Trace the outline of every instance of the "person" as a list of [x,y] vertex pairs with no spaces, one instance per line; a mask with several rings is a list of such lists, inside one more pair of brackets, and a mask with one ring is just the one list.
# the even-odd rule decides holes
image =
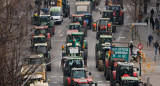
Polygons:
[[155,24],[154,19],[152,22],[152,28],[154,32]]
[[159,31],[159,23],[158,18],[155,18],[155,22],[157,33],[158,35]]
[[148,37],[149,46],[150,46],[153,39],[153,36],[150,34]]
[[158,13],[159,7],[159,3],[157,3],[156,6],[157,13]]
[[152,16],[151,18],[150,16],[150,25],[152,25],[153,21],[154,21]]
[[148,26],[148,16],[147,18],[146,16],[145,21],[147,24]]
[[131,41],[131,43],[129,47],[130,47],[131,56],[133,53],[133,41]]
[[159,46],[158,40],[156,40],[156,42],[154,44],[155,51],[155,55],[157,55],[157,50]]
[[153,17],[154,11],[153,7],[151,11],[150,14],[151,12],[151,17]]
[[159,47],[159,56],[160,54],[160,45]]

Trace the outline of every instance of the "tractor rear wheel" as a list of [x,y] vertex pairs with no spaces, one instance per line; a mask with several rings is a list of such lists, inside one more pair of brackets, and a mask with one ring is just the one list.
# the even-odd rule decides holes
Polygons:
[[102,60],[98,60],[98,71],[102,71],[103,69],[103,61]]
[[111,69],[110,68],[106,68],[106,80],[110,80]]
[[120,86],[120,83],[116,83],[115,86]]
[[47,71],[51,71],[51,65],[47,65]]
[[68,82],[67,78],[69,77],[65,76],[64,75],[63,80],[64,86],[68,86]]

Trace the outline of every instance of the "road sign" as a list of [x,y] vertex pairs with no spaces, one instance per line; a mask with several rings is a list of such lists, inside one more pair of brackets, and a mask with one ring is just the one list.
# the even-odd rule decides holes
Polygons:
[[141,44],[139,44],[138,47],[138,49],[143,49],[143,45]]
[[111,57],[112,60],[122,60],[129,61],[129,48],[127,47],[112,47],[112,51],[110,52],[112,52]]

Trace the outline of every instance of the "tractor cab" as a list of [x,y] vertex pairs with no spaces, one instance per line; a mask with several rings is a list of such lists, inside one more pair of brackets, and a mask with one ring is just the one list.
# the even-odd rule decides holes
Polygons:
[[111,10],[103,10],[102,13],[102,18],[110,18],[110,22],[114,23],[113,22],[113,11]]
[[[72,32],[70,31],[75,32],[83,32],[83,30],[80,24],[81,23],[70,23],[68,28],[69,30],[69,32]],[[70,33],[68,33],[68,34],[72,34]],[[67,32],[68,32],[68,31],[67,30]]]
[[49,31],[48,26],[36,26],[33,28],[34,32],[33,36],[42,35],[44,35],[50,39],[50,35]]
[[96,37],[98,40],[99,38],[99,36],[102,35],[111,35],[112,33],[112,24],[113,23],[109,22],[110,18],[100,18],[100,20],[98,20],[98,21],[93,23],[93,27],[92,30],[97,32]]
[[47,25],[50,21],[50,15],[40,15],[40,25],[43,25],[41,26]]
[[70,57],[72,58],[67,58],[64,60],[63,61],[62,67],[64,70],[65,71],[64,76],[69,76],[70,77],[71,76],[71,72],[72,68],[84,68],[84,62],[82,57]]

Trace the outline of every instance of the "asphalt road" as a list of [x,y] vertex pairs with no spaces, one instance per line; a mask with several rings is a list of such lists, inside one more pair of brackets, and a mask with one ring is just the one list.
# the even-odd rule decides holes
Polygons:
[[[91,30],[88,30],[88,36],[86,38],[88,42],[88,65],[87,70],[91,72],[95,83],[96,81],[97,83],[102,85],[109,86],[109,81],[106,81],[103,75],[103,72],[99,72],[96,68],[95,63],[95,46],[98,41],[96,39],[96,33]],[[62,45],[66,38],[67,32],[66,34],[67,30],[66,26],[69,25],[70,21],[70,19],[68,18],[64,18],[63,23],[60,25],[56,25],[56,30],[55,34],[52,38],[52,50],[50,52],[52,56],[52,60],[57,59],[61,59],[62,57],[62,51],[61,49]],[[63,75],[61,67],[61,62],[60,60],[53,63],[52,64],[52,70],[51,72],[47,72],[47,78],[50,79],[49,84],[51,86],[63,86]],[[126,42],[130,41],[130,38],[127,37],[130,37],[130,29],[128,27],[124,26],[118,26],[117,29],[116,33],[113,34],[114,41],[119,42]],[[103,9],[105,5],[104,5],[105,0],[101,0],[101,4],[98,6],[96,8],[92,13],[92,15],[94,19],[94,21],[98,20],[101,16],[100,12],[98,11],[99,7],[101,9]],[[76,0],[68,0],[70,4],[71,9],[71,13],[74,13],[75,11],[75,4]],[[131,20],[128,14],[127,15],[125,11],[125,18],[124,23],[128,23],[132,21],[129,20]],[[117,46],[127,46],[129,45],[118,44],[114,44]]]

